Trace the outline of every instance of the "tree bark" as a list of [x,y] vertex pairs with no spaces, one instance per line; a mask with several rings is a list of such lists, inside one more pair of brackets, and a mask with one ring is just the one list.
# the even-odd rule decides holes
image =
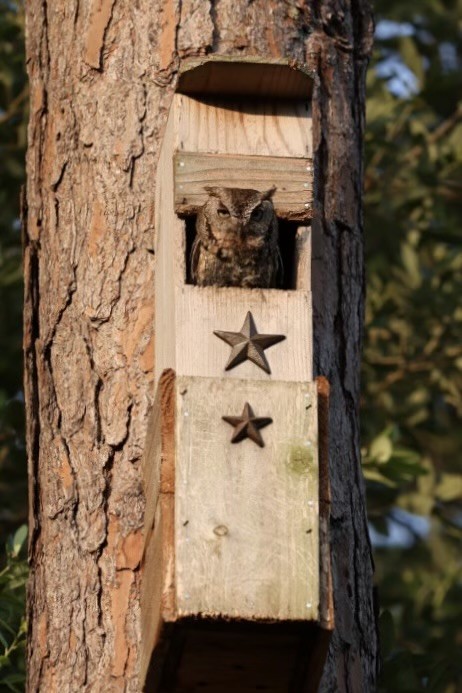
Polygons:
[[304,0],[89,0],[27,0],[27,59],[31,88],[27,196],[25,215],[25,373],[30,490],[29,691],[138,691],[139,598],[143,511],[140,465],[149,409],[153,402],[154,216],[153,201],[156,160],[180,59],[207,53],[286,56],[308,63],[317,71],[313,115],[317,182],[314,229],[314,297],[315,373],[327,376],[331,384],[330,470],[333,496],[331,532],[336,625],[323,680],[322,691],[373,691],[376,671],[377,642],[372,595],[372,565],[360,464],[358,416],[360,354],[364,284],[361,193],[365,71],[372,40],[372,20],[368,0],[326,0],[308,5]]

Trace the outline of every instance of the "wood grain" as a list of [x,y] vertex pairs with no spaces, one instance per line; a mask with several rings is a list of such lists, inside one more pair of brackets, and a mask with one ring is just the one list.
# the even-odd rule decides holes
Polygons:
[[[199,287],[186,285],[176,291],[175,319],[176,323],[176,343],[169,348],[170,359],[175,361],[168,365],[175,369],[178,375],[186,375],[220,377],[231,380],[247,378],[260,381],[278,380],[289,381],[312,381],[312,326],[311,293],[307,291],[289,291],[266,289]],[[258,332],[265,334],[284,334],[286,339],[267,349],[265,353],[271,368],[270,375],[248,360],[231,370],[225,371],[231,348],[213,334],[214,330],[239,332],[248,311],[252,312]]]
[[297,228],[295,243],[294,272],[295,278],[294,284],[296,289],[311,291],[311,227],[301,226]]
[[142,565],[143,575],[141,586],[140,602],[141,612],[141,634],[139,658],[140,662],[140,680],[144,681],[151,659],[152,653],[160,639],[163,626],[162,599],[162,592],[164,588],[163,559],[163,544],[164,538],[162,518],[162,503],[159,502],[156,507],[155,521],[152,528],[147,531],[145,548]]
[[152,653],[160,637],[163,623],[176,617],[174,577],[175,573],[174,544],[175,439],[175,403],[176,399],[175,374],[171,369],[162,374],[158,385],[154,407],[149,426],[146,450],[143,458],[144,488],[146,499],[145,524],[145,543],[142,565],[143,578],[141,593],[141,629],[140,672],[144,681]]
[[[332,588],[328,532],[330,501],[328,482],[328,382],[320,377],[315,384],[235,381],[230,394],[229,382],[206,378],[176,378],[171,371],[163,373],[156,400],[161,416],[153,416],[143,465],[146,479],[166,478],[168,482],[146,487],[147,507],[156,506],[153,528],[148,527],[143,565],[140,673],[147,690],[157,690],[159,680],[190,686],[201,681],[225,691],[246,690],[262,685],[276,692],[297,680],[297,690],[316,693],[333,625]],[[248,440],[236,446],[228,442],[232,431],[220,418],[220,406],[229,407],[245,396],[262,409],[270,407],[277,421],[262,431],[267,446],[261,450]],[[306,597],[317,607],[307,618],[319,618],[319,624],[290,616],[292,603],[301,592],[301,607]],[[308,457],[306,442],[316,441],[318,428],[318,443]],[[245,609],[228,613],[225,608],[243,604]],[[312,522],[313,531],[306,535],[305,521]],[[308,589],[318,589],[319,595],[305,595]],[[272,620],[268,623],[257,620],[264,614]],[[175,434],[171,426],[177,411]],[[294,440],[290,434],[303,434]]]
[[185,223],[174,213],[173,174],[173,141],[175,136],[176,110],[172,107],[166,128],[157,168],[156,183],[156,232],[154,244],[156,258],[155,291],[158,298],[155,314],[155,382],[157,382],[164,370],[176,366],[172,358],[176,338],[175,297],[177,287],[183,285],[186,280],[185,235]]
[[174,171],[173,164],[174,145],[183,115],[180,109],[183,102],[174,99],[167,126],[158,166],[156,192],[156,294],[159,298],[155,316],[155,378],[159,378],[165,369],[172,368],[180,375],[198,375],[234,378],[268,379],[267,375],[252,364],[245,363],[225,374],[224,367],[228,358],[229,348],[212,334],[215,329],[239,331],[248,310],[252,311],[260,332],[286,334],[287,340],[268,351],[273,377],[281,380],[300,381],[312,379],[312,324],[311,293],[305,288],[310,286],[310,260],[311,234],[305,234],[302,250],[295,255],[301,266],[295,273],[301,289],[304,285],[305,291],[293,291],[231,288],[197,287],[186,284],[186,260],[185,222],[178,218],[174,209],[173,183]]
[[291,157],[284,157],[205,154],[185,151],[175,154],[174,160],[175,210],[177,214],[196,214],[209,197],[204,186],[218,186],[236,188],[248,188],[264,191],[276,186],[276,191],[272,199],[278,217],[293,220],[305,220],[311,218],[313,180],[311,159]]
[[[319,619],[319,587],[317,393],[315,384],[243,381],[206,378],[178,377],[177,434],[175,516],[176,597],[179,617],[196,614],[250,619],[315,620]],[[257,416],[272,416],[273,423],[261,431],[266,445],[263,450],[247,439],[238,444],[230,443],[232,428],[220,419],[222,415],[240,415],[247,400]]]
[[[320,623],[325,630],[333,631],[335,619],[333,599],[333,590],[329,533],[331,514],[331,495],[329,471],[329,420],[330,386],[328,380],[322,376],[317,376],[316,383],[318,402],[318,430],[319,452],[319,530],[320,552]],[[324,656],[320,655],[323,662]]]
[[[276,101],[256,103],[244,100],[239,103],[228,99],[206,98],[197,99],[178,93],[173,98],[157,170],[156,197],[156,294],[159,298],[156,309],[155,378],[159,378],[164,369],[173,368],[178,374],[221,376],[227,359],[227,345],[213,344],[212,330],[224,329],[229,320],[239,329],[248,310],[255,310],[254,318],[262,317],[261,331],[289,334],[289,346],[272,348],[271,360],[275,360],[274,377],[284,380],[310,380],[312,376],[312,319],[309,270],[311,235],[306,235],[302,252],[296,252],[295,261],[302,263],[294,273],[301,289],[309,290],[302,293],[273,290],[218,289],[194,287],[186,284],[186,239],[185,224],[175,212],[174,193],[174,179],[180,185],[178,170],[185,168],[194,194],[200,192],[205,171],[206,181],[217,180],[217,170],[227,162],[232,178],[243,162],[252,161],[244,183],[251,187],[261,187],[264,181],[258,175],[268,176],[268,188],[272,183],[271,168],[283,160],[290,174],[284,174],[281,186],[290,201],[292,211],[286,210],[286,217],[299,215],[306,219],[308,210],[303,211],[312,187],[312,173],[308,170],[311,151],[311,113],[309,102]],[[267,375],[245,364],[224,377],[252,377],[261,380]],[[197,199],[189,210],[198,207]],[[224,175],[220,180],[230,183]],[[298,186],[299,192],[291,188]]]
[[182,94],[176,94],[174,98],[174,107],[178,117],[178,128],[175,148],[182,151],[223,154],[232,154],[308,158],[312,158],[312,130],[311,107],[309,99],[300,101],[234,99],[216,96],[195,98]]

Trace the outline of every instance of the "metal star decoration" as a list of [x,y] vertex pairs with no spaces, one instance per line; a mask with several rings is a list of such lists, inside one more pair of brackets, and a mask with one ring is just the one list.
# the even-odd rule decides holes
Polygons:
[[254,413],[249,403],[246,402],[241,416],[223,416],[222,419],[234,427],[234,431],[231,440],[232,443],[237,443],[247,438],[249,438],[261,447],[264,447],[264,442],[260,433],[259,429],[271,424],[273,420],[268,417],[255,417]]
[[275,335],[259,334],[250,310],[246,316],[245,320],[240,332],[214,331],[214,334],[232,347],[231,353],[225,368],[225,370],[229,370],[248,359],[269,374],[272,373],[265,355],[264,350],[273,345],[285,339],[285,335]]

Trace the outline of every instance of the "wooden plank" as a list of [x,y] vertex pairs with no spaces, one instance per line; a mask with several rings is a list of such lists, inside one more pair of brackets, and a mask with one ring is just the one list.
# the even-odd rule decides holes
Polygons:
[[[331,504],[330,477],[329,472],[329,409],[330,387],[328,380],[320,375],[316,380],[318,399],[318,428],[319,450],[319,522],[320,556],[320,623],[323,629],[331,632],[334,627],[334,616],[333,591],[329,535]],[[321,652],[319,658],[323,663],[326,655]]]
[[235,99],[227,99],[219,97],[207,97],[195,98],[181,94],[174,94],[173,107],[178,115],[178,125],[174,147],[177,151],[184,151],[221,154],[234,154],[285,157],[312,158],[312,128],[311,105],[308,101],[279,101],[262,99],[254,101],[245,98]]
[[[176,338],[175,351],[171,353],[172,365],[178,375],[222,377],[229,380],[249,378],[253,380],[312,381],[312,314],[311,293],[307,291],[293,291],[234,288],[200,287],[185,285],[176,291]],[[265,352],[271,371],[271,376],[249,360],[228,371],[224,371],[231,349],[227,344],[214,335],[215,330],[239,332],[244,322],[248,310],[252,312],[259,333],[285,335],[286,339],[271,347]]]
[[146,506],[144,527],[145,531],[145,547],[142,566],[143,576],[141,595],[141,624],[142,632],[140,662],[142,680],[146,675],[152,653],[159,640],[164,622],[176,619],[174,572],[174,495],[175,465],[174,461],[175,447],[175,373],[170,370],[164,372],[159,382],[147,437],[148,443],[142,464],[145,486]]
[[264,96],[281,99],[305,99],[311,96],[313,85],[313,78],[306,66],[291,59],[277,58],[269,58],[257,56],[204,56],[183,61],[180,66],[179,77],[177,87],[177,91],[187,94],[216,94],[247,95],[256,98]]
[[145,450],[142,461],[144,489],[146,499],[144,525],[146,535],[152,527],[160,493],[174,493],[174,390],[175,374],[173,370],[167,369],[161,375],[157,388],[153,407],[148,426]]
[[311,291],[311,227],[299,226],[296,233],[295,246],[294,269],[294,285],[297,290],[302,290]]
[[144,452],[142,460],[143,484],[146,502],[145,507],[144,522],[145,544],[154,525],[154,518],[158,502],[160,487],[160,470],[161,448],[162,444],[161,437],[161,420],[160,393],[161,389],[157,387],[154,403],[148,424],[147,434]]
[[[178,616],[198,615],[229,618],[289,620],[317,620],[319,616],[319,589],[317,399],[316,384],[310,383],[257,382],[207,378],[178,377],[175,520],[176,590]],[[230,442],[232,428],[221,419],[222,415],[240,415],[246,400],[254,409],[256,416],[271,416],[274,422],[262,431],[265,447],[261,448],[248,438],[237,445]]]
[[164,586],[164,576],[162,568],[163,533],[161,509],[161,505],[159,502],[156,507],[156,514],[153,529],[147,531],[146,543],[142,566],[141,601],[140,675],[141,681],[145,679],[151,659],[152,654],[160,639],[163,625],[162,610],[162,593]]
[[155,278],[155,294],[157,298],[155,314],[155,377],[156,383],[164,370],[175,365],[170,359],[175,347],[175,287],[184,283],[186,278],[185,269],[185,242],[184,223],[174,212],[173,160],[173,142],[178,126],[178,112],[172,107],[169,116],[164,136],[157,169],[155,201],[156,218],[155,223],[155,255],[156,259]]
[[[165,520],[174,519],[173,494],[168,492],[160,495],[153,531],[148,539],[144,562],[141,611],[142,635],[140,667],[141,681],[145,680],[148,667],[150,672],[145,687],[145,691],[170,690],[188,690],[197,685],[206,685],[220,691],[251,690],[264,685],[266,690],[288,690],[290,681],[294,690],[315,693],[324,665],[330,634],[334,626],[328,533],[330,502],[328,467],[328,406],[329,385],[325,378],[318,378],[315,386],[318,400],[320,582],[319,587],[319,628],[311,622],[278,622],[264,623],[216,618],[208,619],[197,613],[193,619],[176,612],[173,585],[174,571],[163,571],[165,545],[171,548],[173,527],[165,526]],[[184,381],[172,390],[173,374],[167,373],[162,377],[164,396],[158,395],[156,402],[164,402],[160,409],[167,422],[156,424],[169,442],[165,447],[172,455],[171,414],[168,402],[172,402],[169,392],[178,398],[186,395]],[[277,507],[290,507],[290,503],[274,497],[270,481],[272,476],[267,470],[261,477],[272,506],[265,521],[269,551],[273,550],[278,537],[271,526],[271,516]],[[151,443],[143,461],[146,466],[156,446]],[[208,461],[210,479],[216,478],[216,465],[211,465],[211,457]],[[168,491],[173,491],[170,481],[163,487]],[[207,389],[207,395],[217,404],[212,392]],[[152,465],[158,465],[160,457],[150,460]],[[151,424],[159,421],[159,416],[151,417]],[[205,487],[206,501],[212,496]],[[171,458],[165,467],[171,471]],[[186,484],[186,496],[192,491]],[[228,505],[232,503],[233,498],[227,498]],[[163,478],[172,479],[170,473]],[[154,438],[151,430],[148,439]]]
[[207,200],[206,186],[216,186],[253,189],[264,191],[276,186],[273,202],[278,217],[294,220],[305,220],[311,218],[313,190],[312,160],[307,158],[208,154],[182,151],[175,154],[174,161],[175,191],[175,211],[179,214],[197,214],[198,210]]

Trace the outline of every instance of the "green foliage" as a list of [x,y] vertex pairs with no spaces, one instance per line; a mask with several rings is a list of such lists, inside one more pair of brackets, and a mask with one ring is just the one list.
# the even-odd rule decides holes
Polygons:
[[[376,549],[377,579],[383,612],[381,622],[384,661],[381,691],[452,691],[462,690],[462,665],[457,652],[462,643],[462,480],[461,468],[462,432],[462,250],[462,108],[461,3],[438,0],[377,0],[378,35],[373,64],[368,76],[368,122],[366,140],[366,216],[368,289],[363,374],[363,415],[364,469],[368,485],[369,514],[373,528],[386,535],[391,521],[401,526],[405,543]],[[381,18],[403,22],[387,38],[380,23]],[[425,518],[429,529],[423,537],[416,532],[412,514]],[[399,89],[403,65],[413,72],[415,78]],[[397,514],[397,508],[412,515]]]
[[24,179],[24,158],[26,139],[26,105],[28,96],[24,66],[24,21],[22,1],[16,0],[0,0],[0,325],[0,495],[2,499],[0,510],[0,542],[4,541],[8,532],[25,519],[26,473],[24,441],[24,422],[22,396],[22,354],[21,350],[22,292],[21,249],[19,219],[19,191]]
[[[24,617],[25,589],[28,571],[24,548],[27,535],[27,527],[23,524],[8,541],[6,547],[5,564],[0,573],[0,690],[11,691],[24,691],[25,677],[25,660],[26,622]],[[1,556],[2,563],[5,557]]]

